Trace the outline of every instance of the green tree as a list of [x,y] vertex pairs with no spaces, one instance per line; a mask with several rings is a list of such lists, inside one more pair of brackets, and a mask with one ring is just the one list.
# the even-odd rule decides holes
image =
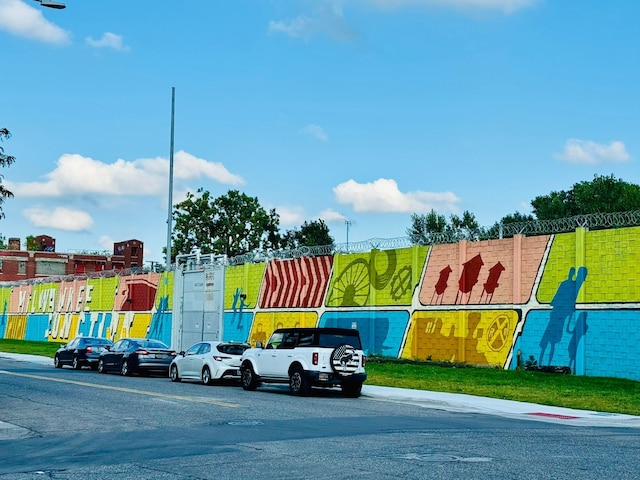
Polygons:
[[299,230],[296,228],[289,230],[284,234],[282,241],[282,246],[286,248],[297,248],[305,246],[309,247],[314,246],[318,246],[333,245],[334,240],[330,233],[329,228],[323,220],[320,219],[316,221],[304,222]]
[[256,197],[250,197],[236,190],[231,190],[225,195],[212,199],[210,193],[201,188],[194,194],[189,192],[186,199],[175,206],[173,214],[174,226],[172,237],[172,261],[176,255],[189,253],[196,247],[203,253],[225,254],[230,257],[250,252],[257,249],[278,248],[281,241],[279,230],[279,217],[273,208],[268,213],[260,204]]
[[585,181],[576,183],[569,191],[550,192],[550,194],[536,197],[531,203],[535,215],[538,220],[549,220],[569,217],[577,215],[599,213],[609,213],[636,210],[640,209],[640,186],[617,179],[613,174],[609,176],[595,175],[593,180],[589,182]]
[[26,250],[29,251],[37,251],[41,248],[40,247],[36,241],[36,237],[32,235],[30,235],[26,237]]
[[433,208],[428,214],[412,214],[411,219],[412,225],[405,231],[414,244],[426,244],[430,243],[430,238],[433,234],[444,233],[448,233],[459,238],[465,238],[474,240],[478,240],[478,232],[479,226],[474,214],[466,210],[463,212],[462,217],[452,214],[448,222],[444,215],[440,215]]
[[501,235],[501,226],[509,224],[530,222],[536,220],[531,214],[523,214],[517,211],[512,214],[508,214],[502,218],[499,222],[497,222],[492,226],[482,231],[482,239],[500,238],[498,237],[509,238],[513,237],[513,234],[503,233]]
[[[4,212],[2,212],[2,205],[7,198],[11,198],[14,196],[13,193],[6,189],[2,182],[4,175],[0,174],[0,218],[4,218],[5,216]],[[0,166],[5,167],[9,166],[15,162],[15,157],[4,153],[4,149],[0,144]],[[11,135],[8,129],[4,128],[0,128],[0,141],[10,138]]]
[[8,247],[6,240],[6,238],[4,235],[0,234],[0,250],[6,250]]

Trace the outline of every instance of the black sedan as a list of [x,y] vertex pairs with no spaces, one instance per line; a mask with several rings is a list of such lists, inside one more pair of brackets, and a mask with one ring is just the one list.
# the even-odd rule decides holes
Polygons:
[[106,347],[110,346],[114,343],[105,338],[95,337],[76,337],[66,344],[61,346],[56,352],[54,358],[54,364],[56,368],[61,368],[65,365],[69,365],[75,369],[79,369],[84,366],[88,366],[95,370],[97,366],[100,354]]
[[176,356],[176,352],[162,342],[154,339],[123,338],[101,353],[98,362],[97,370],[101,373],[106,373],[110,371],[117,372],[124,376],[130,375],[134,373],[145,374],[155,373],[167,375],[171,363]]

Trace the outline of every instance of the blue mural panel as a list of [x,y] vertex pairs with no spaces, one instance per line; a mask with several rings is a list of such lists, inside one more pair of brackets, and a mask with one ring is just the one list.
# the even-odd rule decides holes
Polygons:
[[253,320],[254,315],[252,312],[240,311],[234,312],[225,312],[223,316],[223,325],[222,340],[227,341],[235,341],[244,342],[248,341]]
[[171,345],[172,338],[172,312],[168,309],[169,299],[168,295],[160,298],[158,305],[158,309],[153,313],[149,328],[148,338],[159,340],[168,345]]
[[50,315],[45,313],[46,314],[31,314],[27,316],[27,325],[24,340],[39,341],[47,341],[48,339],[46,335],[50,321]]
[[366,311],[341,311],[325,312],[322,316],[319,323],[320,327],[354,328],[359,330],[364,351],[368,355],[377,355],[393,357],[398,357],[406,328],[410,318],[408,311],[386,311],[368,310]]
[[[569,366],[573,373],[595,376],[626,378],[640,380],[640,365],[636,353],[640,340],[640,310],[577,310],[562,324],[555,325],[553,334],[554,342],[549,342],[548,326],[552,323],[550,319],[551,311],[531,311],[526,318],[522,334],[516,343],[514,353],[521,349],[523,362],[532,356],[540,365]],[[518,361],[515,354],[510,367],[514,369]],[[543,361],[539,362],[542,355]]]

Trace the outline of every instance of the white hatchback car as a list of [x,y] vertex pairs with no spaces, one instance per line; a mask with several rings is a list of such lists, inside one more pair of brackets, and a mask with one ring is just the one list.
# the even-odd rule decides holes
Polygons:
[[199,380],[206,385],[210,385],[213,381],[227,378],[234,379],[240,379],[241,356],[250,345],[245,343],[218,341],[204,341],[195,344],[185,351],[179,353],[172,362],[169,369],[169,376],[172,381],[178,382],[184,379]]

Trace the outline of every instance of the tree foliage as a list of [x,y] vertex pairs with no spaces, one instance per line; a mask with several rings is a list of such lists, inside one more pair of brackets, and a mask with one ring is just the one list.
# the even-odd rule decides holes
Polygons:
[[174,226],[172,236],[172,260],[179,254],[191,253],[194,248],[198,248],[202,254],[225,254],[230,257],[237,256],[258,249],[279,248],[281,239],[279,233],[279,217],[273,208],[268,213],[260,204],[257,197],[250,197],[236,190],[231,190],[225,195],[212,199],[210,193],[201,188],[195,194],[188,192],[186,200],[175,205],[173,214]]
[[[0,218],[4,218],[6,216],[2,211],[2,205],[7,198],[11,198],[14,196],[13,193],[6,189],[2,182],[4,175],[0,174]],[[16,161],[14,157],[5,153],[4,148],[0,145],[0,166],[5,167],[9,166]],[[6,139],[10,138],[11,135],[8,129],[4,128],[0,128],[0,142]]]
[[538,220],[549,220],[586,214],[619,212],[636,210],[640,209],[640,186],[617,179],[613,174],[609,176],[595,175],[593,180],[589,182],[585,181],[574,184],[572,188],[567,191],[554,191],[547,195],[536,197],[531,203],[535,215]]
[[287,231],[282,238],[282,247],[293,249],[305,246],[309,247],[314,246],[334,245],[334,240],[330,233],[329,228],[323,220],[320,219],[316,221],[304,222],[299,230],[295,228]]
[[462,217],[452,214],[448,222],[444,215],[438,214],[433,208],[428,214],[412,214],[411,219],[411,225],[406,232],[414,244],[426,244],[430,243],[430,238],[433,234],[446,233],[459,238],[466,238],[471,239],[476,237],[478,232],[479,226],[474,214],[466,210],[463,212]]

